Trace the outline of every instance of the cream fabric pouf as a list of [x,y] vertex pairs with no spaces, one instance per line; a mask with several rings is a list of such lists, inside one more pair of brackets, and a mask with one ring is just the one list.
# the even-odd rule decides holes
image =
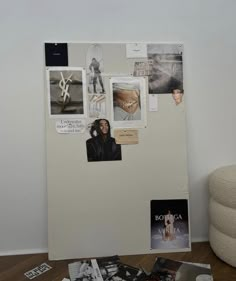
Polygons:
[[232,266],[236,267],[236,165],[232,165],[219,168],[211,173],[209,177],[209,190],[210,194],[209,205],[209,241],[212,248],[216,255],[221,259]]

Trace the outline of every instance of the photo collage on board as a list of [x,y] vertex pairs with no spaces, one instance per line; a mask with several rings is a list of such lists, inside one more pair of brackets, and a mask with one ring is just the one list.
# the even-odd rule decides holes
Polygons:
[[[139,145],[139,130],[147,128],[147,113],[150,109],[150,102],[147,106],[147,100],[163,98],[165,107],[177,113],[184,104],[183,53],[183,44],[150,43],[146,44],[120,44],[116,49],[115,44],[110,44],[114,50],[109,54],[107,43],[45,43],[45,57],[49,118],[55,119],[56,131],[63,134],[82,133],[85,153],[87,159],[82,158],[92,166],[91,162],[113,161],[114,165],[119,165],[120,161],[124,160],[126,155],[122,152],[122,145]],[[150,245],[151,249],[163,251],[182,250],[190,249],[190,238],[188,204],[188,199],[164,199],[151,201]],[[121,57],[115,55],[120,51]],[[166,106],[167,102],[171,107]]]
[[[62,119],[56,125],[58,132],[67,133],[81,133],[87,131],[90,136],[86,142],[87,158],[88,162],[121,160],[121,145],[115,142],[125,134],[122,144],[138,144],[138,129],[147,127],[147,116],[146,93],[149,93],[149,102],[156,99],[158,95],[167,94],[172,97],[173,104],[178,105],[183,102],[183,44],[126,44],[126,56],[122,59],[128,64],[132,61],[133,65],[129,71],[125,70],[123,74],[113,72],[106,61],[106,53],[104,49],[105,44],[100,43],[86,44],[81,55],[79,62],[70,67],[70,47],[65,43],[45,43],[45,56],[47,71],[48,104],[50,117]],[[132,141],[125,129],[137,129],[134,133],[136,140]],[[114,139],[111,135],[116,128],[117,139]],[[104,139],[109,140],[104,149]],[[80,43],[76,52],[80,53]]]

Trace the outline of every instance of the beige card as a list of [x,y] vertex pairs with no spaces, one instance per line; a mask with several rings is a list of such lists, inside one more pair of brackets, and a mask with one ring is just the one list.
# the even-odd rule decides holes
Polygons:
[[138,144],[138,130],[132,129],[127,129],[123,130],[121,129],[118,129],[114,130],[114,136],[117,144]]

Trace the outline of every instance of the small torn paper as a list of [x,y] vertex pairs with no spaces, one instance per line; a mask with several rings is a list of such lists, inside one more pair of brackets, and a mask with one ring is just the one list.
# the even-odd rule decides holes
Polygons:
[[31,270],[30,270],[23,274],[28,278],[31,279],[33,279],[38,276],[44,273],[52,268],[52,267],[45,263],[42,263],[42,264],[36,267]]
[[85,119],[66,119],[62,120],[56,121],[56,130],[57,132],[62,134],[79,133],[84,133],[85,131]]

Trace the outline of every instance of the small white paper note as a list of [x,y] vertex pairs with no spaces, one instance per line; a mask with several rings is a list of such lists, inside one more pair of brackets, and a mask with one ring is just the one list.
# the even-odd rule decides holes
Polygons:
[[147,56],[147,45],[143,43],[130,43],[126,44],[126,54],[127,58],[146,58]]
[[45,263],[42,264],[23,274],[28,278],[31,279],[33,279],[38,276],[51,269],[52,267]]
[[56,130],[58,133],[65,134],[69,134],[84,133],[85,131],[85,119],[63,119],[65,120],[60,120],[56,121]]
[[63,278],[63,280],[61,281],[69,281],[71,280],[67,278]]
[[150,112],[157,111],[158,111],[158,95],[156,94],[149,94],[149,110]]

